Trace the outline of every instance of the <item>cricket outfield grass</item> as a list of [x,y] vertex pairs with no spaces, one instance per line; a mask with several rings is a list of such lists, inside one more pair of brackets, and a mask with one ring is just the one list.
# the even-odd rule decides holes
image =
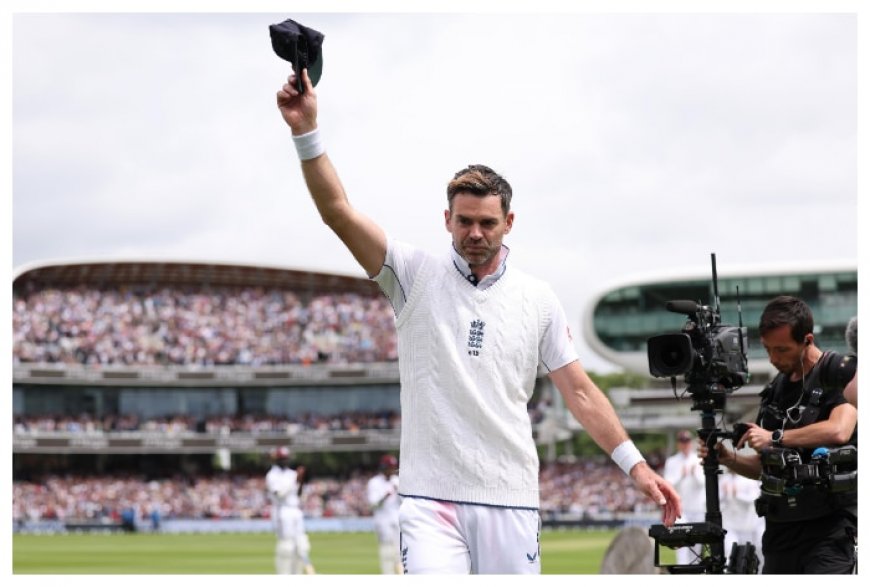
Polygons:
[[[272,534],[113,534],[88,533],[84,534],[38,535],[17,534],[13,536],[12,574],[75,574],[96,575],[119,574],[272,574],[275,539]],[[569,531],[546,531],[542,533],[542,574],[598,574],[604,553],[617,531],[573,530]],[[311,533],[311,557],[318,574],[371,575],[379,573],[376,539],[374,533]],[[673,552],[666,549],[662,554],[662,563],[673,563]]]

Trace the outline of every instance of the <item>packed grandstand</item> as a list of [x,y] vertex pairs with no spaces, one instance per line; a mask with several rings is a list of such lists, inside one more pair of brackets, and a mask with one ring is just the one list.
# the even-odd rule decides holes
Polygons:
[[356,293],[315,295],[304,301],[295,292],[257,287],[221,287],[193,290],[172,287],[116,286],[98,289],[90,285],[59,288],[48,288],[15,295],[13,318],[13,360],[17,363],[53,363],[101,365],[278,365],[323,362],[338,364],[397,360],[392,307],[383,296],[364,296]]
[[[302,493],[303,510],[309,519],[370,516],[365,497],[365,479],[372,474],[377,452],[398,449],[399,414],[396,339],[391,306],[369,280],[277,268],[183,263],[126,262],[47,264],[19,270],[13,284],[13,515],[17,530],[45,520],[118,522],[126,509],[161,519],[262,519],[270,515],[263,482],[269,448],[283,443],[315,465]],[[601,457],[544,460],[540,478],[542,515],[582,518],[654,515],[654,508],[608,459]],[[546,378],[542,378],[528,412],[536,427],[546,416]],[[348,452],[358,455],[331,464],[327,454]],[[383,431],[391,434],[365,436],[365,431]],[[215,458],[230,447],[232,457]]]
[[[69,473],[60,475],[50,474],[26,481],[18,479],[13,486],[13,521],[18,528],[26,523],[50,520],[79,522],[86,521],[119,522],[124,509],[133,508],[143,517],[156,512],[162,520],[181,519],[247,519],[268,518],[270,509],[262,475],[220,473],[215,475],[188,477],[178,475],[149,480],[135,473],[106,475]],[[599,457],[570,463],[546,463],[541,468],[541,509],[543,518],[564,514],[595,519],[641,514],[655,515],[655,506],[638,491],[618,468]],[[366,499],[365,486],[373,470],[356,470],[345,478],[316,477],[304,485],[301,499],[303,512],[307,518],[363,517],[372,515]]]

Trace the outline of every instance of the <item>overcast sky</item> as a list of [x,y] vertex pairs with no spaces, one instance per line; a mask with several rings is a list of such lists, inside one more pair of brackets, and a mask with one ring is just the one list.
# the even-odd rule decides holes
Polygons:
[[[291,17],[325,34],[323,79],[317,87],[320,129],[353,205],[379,222],[391,236],[437,251],[450,245],[443,223],[446,183],[455,171],[470,163],[486,163],[505,175],[514,188],[515,226],[506,240],[513,263],[553,284],[576,331],[587,303],[603,286],[638,275],[689,267],[709,276],[709,253],[716,252],[720,273],[730,266],[858,259],[857,215],[857,18],[855,14],[597,14],[359,14],[287,13],[243,14],[16,14],[12,15],[13,200],[12,266],[62,259],[153,258],[254,263],[363,275],[347,251],[320,221],[306,191],[288,130],[275,107],[275,95],[290,70],[272,51],[267,26]],[[612,368],[575,336],[585,366],[598,371]]]

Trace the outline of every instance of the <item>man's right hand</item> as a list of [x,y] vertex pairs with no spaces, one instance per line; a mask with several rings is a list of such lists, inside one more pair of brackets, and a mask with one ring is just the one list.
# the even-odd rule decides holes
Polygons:
[[277,94],[277,105],[285,121],[292,130],[293,135],[301,135],[317,129],[317,101],[315,91],[308,74],[307,69],[302,69],[302,79],[305,89],[304,93],[300,93],[296,88],[296,74],[289,76],[287,82]]

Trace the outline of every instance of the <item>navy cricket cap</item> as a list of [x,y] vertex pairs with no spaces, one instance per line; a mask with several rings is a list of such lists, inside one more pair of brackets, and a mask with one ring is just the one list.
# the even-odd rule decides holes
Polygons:
[[269,29],[273,50],[281,58],[291,63],[297,76],[297,89],[302,90],[301,71],[307,67],[312,85],[316,86],[320,79],[323,65],[322,46],[324,35],[316,30],[303,26],[290,18],[281,23],[270,25]]

